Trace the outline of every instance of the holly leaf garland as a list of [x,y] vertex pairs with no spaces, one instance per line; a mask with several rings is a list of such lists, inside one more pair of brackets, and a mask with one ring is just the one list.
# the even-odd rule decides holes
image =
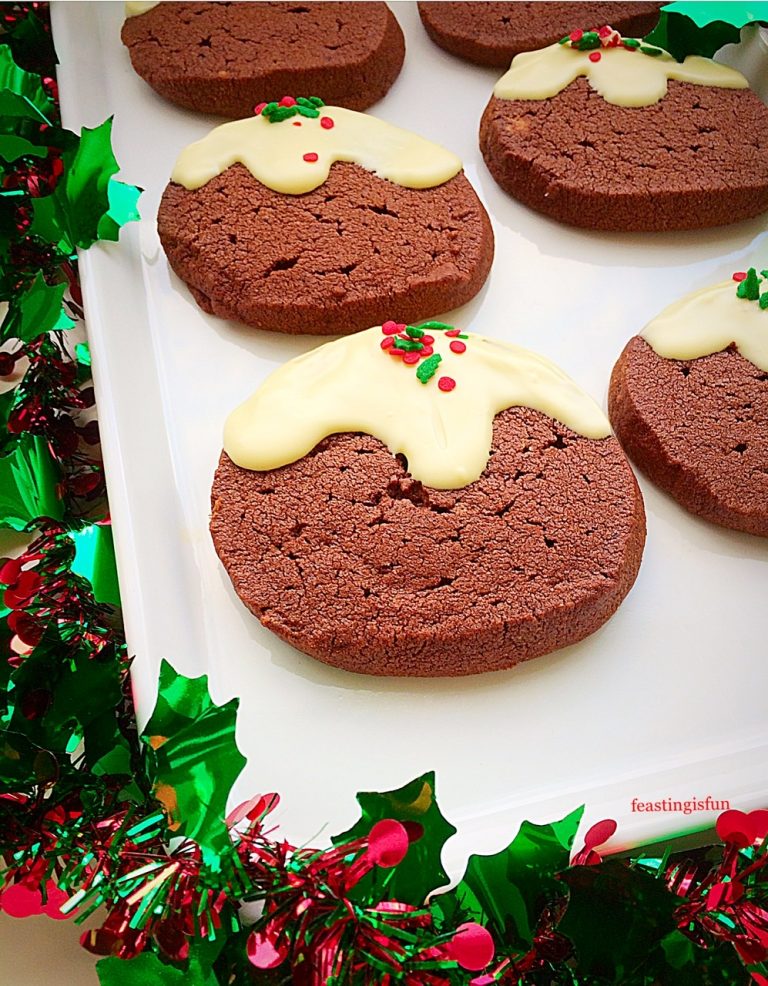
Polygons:
[[741,28],[751,23],[768,23],[768,3],[754,3],[731,0],[728,2],[673,2],[663,8],[657,25],[643,40],[649,44],[664,48],[680,62],[688,55],[711,57],[724,45],[739,42]]
[[236,713],[240,700],[234,699],[220,706],[214,703],[208,691],[208,677],[188,678],[176,672],[166,660],[162,662],[160,674],[159,693],[154,711],[141,736],[147,745],[148,773],[155,797],[164,806],[171,831],[195,840],[203,850],[219,853],[231,843],[225,823],[226,803],[232,785],[246,763],[235,742]]
[[435,797],[435,773],[429,771],[400,788],[386,792],[359,792],[356,797],[362,812],[360,819],[352,828],[332,838],[334,845],[367,836],[375,823],[385,819],[394,819],[404,824],[413,838],[405,858],[384,878],[376,868],[360,880],[350,893],[351,898],[368,900],[377,896],[375,880],[381,884],[379,898],[394,899],[417,906],[421,905],[432,891],[448,883],[448,876],[440,862],[443,845],[457,830],[441,813]]
[[39,271],[25,291],[13,299],[0,329],[0,341],[4,342],[10,339],[28,342],[53,330],[66,330],[72,328],[75,323],[66,313],[62,306],[63,297],[67,287],[65,282],[49,285]]
[[30,522],[40,518],[63,519],[63,503],[58,493],[59,469],[45,440],[39,436],[24,433],[13,446],[13,450],[0,457],[0,527],[24,530]]
[[571,849],[584,809],[580,807],[560,821],[542,825],[524,821],[514,839],[506,848],[493,855],[470,855],[464,876],[455,888],[436,897],[433,902],[448,927],[468,918],[487,927],[498,941],[516,949],[528,949],[532,944],[539,913],[548,900],[564,896],[566,891],[556,878],[558,873],[568,867]]

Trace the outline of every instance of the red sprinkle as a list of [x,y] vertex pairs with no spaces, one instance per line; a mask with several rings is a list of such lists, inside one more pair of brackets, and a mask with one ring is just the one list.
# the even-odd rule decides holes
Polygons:
[[323,116],[320,120],[320,124],[323,129],[331,129],[335,126],[333,119],[327,116]]
[[461,334],[461,329],[456,328],[445,331],[444,334],[447,337],[456,337]]
[[297,126],[298,127],[302,126],[302,123],[299,121],[294,121],[293,124],[293,126]]
[[600,38],[605,38],[609,37],[613,33],[612,28],[607,25],[604,25],[598,29],[597,33]]
[[267,104],[266,102],[261,102],[255,106],[253,111],[255,115],[260,115],[263,110]]
[[433,353],[433,348],[430,346],[425,346],[419,353],[420,358],[425,358],[431,356]]
[[290,107],[296,105],[296,98],[289,96],[283,96],[280,101],[278,105],[284,107]]
[[438,382],[438,386],[441,391],[446,392],[450,392],[455,388],[456,384],[455,380],[450,377],[444,376],[439,378]]
[[453,340],[450,344],[450,350],[456,354],[460,354],[466,351],[466,347],[465,343],[459,340]]
[[430,346],[434,344],[434,337],[428,334],[426,334],[421,337],[421,342],[426,346]]
[[748,273],[741,271],[733,273],[732,278],[735,282],[740,282],[746,279]]
[[582,39],[584,31],[580,29],[576,29],[570,33],[569,38],[572,42],[577,42]]
[[303,160],[307,162],[312,163],[317,162],[318,158],[318,154],[314,152],[310,152],[303,155]]
[[382,324],[382,330],[384,334],[389,335],[394,335],[398,333],[402,330],[403,326],[397,323],[392,320],[388,320]]
[[589,60],[593,62],[597,62],[601,60],[601,52],[597,51],[592,51],[589,55]]
[[388,349],[389,355],[398,357],[402,357],[405,351],[401,349],[397,348],[392,347]]
[[382,349],[385,350],[390,349],[394,344],[394,338],[391,336],[387,336],[382,339],[380,344]]
[[421,353],[418,351],[409,351],[404,353],[403,359],[403,363],[411,365],[417,363],[421,357]]

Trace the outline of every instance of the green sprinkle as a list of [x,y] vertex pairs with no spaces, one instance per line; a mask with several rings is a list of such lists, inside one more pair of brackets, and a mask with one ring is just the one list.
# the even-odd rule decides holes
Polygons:
[[567,44],[570,40],[569,35],[565,35],[558,43],[558,44],[563,45]]
[[314,104],[306,97],[300,96],[295,98],[298,105],[302,105],[307,107],[314,108]]
[[426,384],[435,374],[442,359],[441,354],[435,353],[422,362],[418,367],[416,371],[416,376],[422,384]]
[[635,39],[629,38],[622,38],[622,44],[625,48],[629,48],[636,49],[641,47],[641,42]]
[[768,269],[764,270],[761,270],[760,273],[763,278],[768,278]]
[[275,112],[279,108],[277,102],[270,102],[263,108],[262,115],[268,115]]
[[640,52],[646,55],[654,57],[660,56],[662,53],[662,49],[649,47],[650,46],[640,45],[639,48]]
[[[297,106],[280,106],[268,116],[271,123],[277,123],[290,118],[296,115],[298,111]],[[266,108],[264,113],[266,116]]]
[[425,330],[435,330],[444,331],[453,329],[454,326],[437,321],[429,321],[421,324],[421,328]]
[[324,101],[318,97],[314,96],[312,97],[308,97],[310,103],[314,106],[319,108],[325,105]]
[[754,267],[750,267],[747,273],[747,277],[740,282],[737,288],[737,297],[750,300],[757,300],[759,297],[759,286],[760,282]]
[[406,334],[412,338],[419,339],[425,335],[424,329],[417,327],[408,325],[405,330]]
[[574,47],[578,50],[582,51],[595,49],[601,47],[601,40],[599,36],[596,32],[585,32],[581,39],[574,43]]
[[394,338],[393,348],[405,351],[419,351],[424,348],[423,343],[410,339]]
[[466,334],[460,334],[455,338],[462,339],[468,339],[470,335]]
[[762,311],[768,309],[768,290],[760,296],[759,301],[759,306]]
[[319,111],[311,107],[307,107],[302,104],[297,107],[298,113],[304,117],[315,118],[319,117]]

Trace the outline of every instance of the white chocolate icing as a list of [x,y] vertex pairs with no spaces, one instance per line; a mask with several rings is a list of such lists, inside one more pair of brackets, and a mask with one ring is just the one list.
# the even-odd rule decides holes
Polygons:
[[[531,407],[553,417],[587,438],[602,439],[611,434],[610,424],[598,405],[550,361],[526,349],[473,334],[466,339],[466,351],[458,355],[449,349],[452,340],[439,331],[426,329],[434,338],[433,349],[443,357],[436,374],[425,384],[416,377],[416,368],[381,350],[382,329],[375,327],[316,348],[278,368],[256,392],[226,419],[223,448],[236,464],[247,469],[268,470],[297,461],[328,435],[358,431],[378,437],[395,454],[405,454],[411,476],[436,489],[461,488],[480,478],[490,456],[494,415],[511,406]],[[444,393],[437,384],[441,376],[450,376],[457,382],[454,390]]]
[[[298,116],[274,124],[262,115],[218,126],[202,139],[185,148],[176,162],[171,179],[189,189],[197,189],[236,162],[243,164],[261,183],[280,193],[299,195],[315,189],[325,181],[334,162],[353,162],[381,177],[408,188],[431,188],[445,183],[462,169],[462,162],[457,156],[443,147],[367,114],[333,106],[322,106],[316,119]],[[303,158],[306,153],[318,155],[318,161],[308,162]],[[334,125],[327,129],[321,124],[322,118],[330,118]]]
[[512,100],[544,100],[555,96],[581,75],[586,77],[592,87],[609,103],[631,107],[653,105],[667,94],[667,83],[669,79],[700,85],[728,88],[748,88],[748,80],[736,70],[700,56],[687,56],[681,64],[665,51],[655,57],[620,47],[597,49],[601,56],[598,61],[590,61],[591,51],[581,51],[566,44],[556,43],[543,49],[519,54],[513,59],[510,69],[495,85],[494,94],[497,98]]
[[140,15],[144,13],[158,5],[159,0],[147,0],[147,3],[142,0],[126,0],[124,5],[126,18]]
[[[734,344],[741,355],[762,370],[768,372],[768,311],[760,309],[758,302],[736,297],[737,285],[732,279],[689,294],[672,304],[646,326],[641,335],[660,357],[676,360],[696,359],[722,351]],[[768,282],[763,283],[768,290]]]

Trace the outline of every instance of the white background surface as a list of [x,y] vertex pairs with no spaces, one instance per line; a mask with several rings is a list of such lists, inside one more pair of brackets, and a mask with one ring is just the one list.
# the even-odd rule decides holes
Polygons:
[[[55,2],[54,17],[65,125],[93,126],[115,113],[114,143],[123,179],[144,186],[141,225],[125,229],[121,244],[93,248],[82,265],[130,649],[136,652],[135,683],[140,719],[150,714],[159,662],[165,656],[185,674],[209,673],[215,700],[242,697],[237,739],[249,762],[232,795],[235,801],[268,789],[282,792],[277,820],[292,841],[325,839],[355,819],[354,791],[396,787],[427,769],[436,769],[441,809],[461,830],[447,846],[446,864],[457,875],[468,851],[491,852],[511,839],[521,819],[550,820],[587,801],[585,824],[606,816],[617,818],[622,845],[705,826],[711,815],[632,815],[630,799],[716,797],[746,809],[765,804],[768,783],[768,729],[765,723],[767,542],[701,523],[641,479],[648,515],[648,543],[638,582],[616,616],[588,641],[508,672],[453,681],[376,680],[334,671],[298,653],[262,629],[236,598],[215,556],[207,531],[209,490],[224,417],[274,366],[316,344],[312,337],[281,338],[205,316],[169,270],[153,229],[156,206],[177,152],[216,122],[167,105],[134,75],[118,37],[123,4]],[[459,154],[494,223],[497,255],[489,282],[476,300],[446,318],[458,325],[529,346],[552,358],[603,404],[612,365],[627,339],[677,296],[766,258],[765,217],[721,230],[665,235],[595,234],[563,228],[511,202],[490,179],[476,146],[477,123],[498,72],[465,65],[427,42],[412,3],[391,4],[406,33],[408,52],[402,75],[374,113],[444,144]],[[44,982],[45,948],[71,965],[55,974],[60,984],[88,982],[89,957],[78,952],[70,925],[0,919],[0,954],[18,956],[11,969],[2,961],[0,986]],[[764,67],[768,54],[755,37],[748,53],[750,65]]]

